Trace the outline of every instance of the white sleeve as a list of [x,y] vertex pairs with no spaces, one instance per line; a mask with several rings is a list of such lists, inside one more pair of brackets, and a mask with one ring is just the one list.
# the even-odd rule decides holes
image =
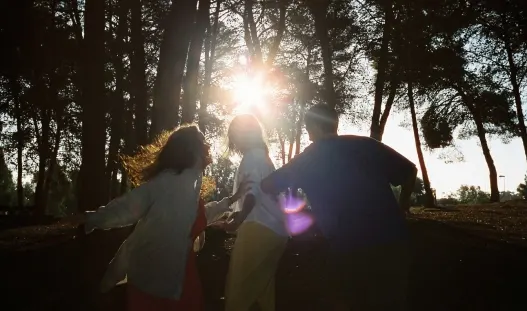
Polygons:
[[[250,190],[246,194],[251,194],[255,196],[258,201],[260,194],[260,182],[263,178],[261,170],[262,170],[262,166],[260,160],[256,157],[252,155],[249,155],[244,157],[238,169],[237,179],[233,193],[236,192],[241,182],[245,180],[249,183]],[[237,202],[237,206],[236,211],[241,211],[243,206],[243,199]]]
[[260,188],[259,185],[263,178],[263,174],[262,170],[263,168],[262,163],[260,158],[255,156],[248,156],[246,161],[242,162],[240,166],[240,172],[238,178],[238,186],[241,181],[245,180],[249,183],[250,189],[246,194],[253,194],[254,196],[258,196],[260,192]]
[[125,194],[111,201],[106,206],[100,207],[96,212],[87,212],[86,215],[85,229],[86,233],[90,233],[95,229],[108,229],[128,226],[133,224],[143,217],[145,215],[153,201],[154,197],[151,192],[155,187],[156,180],[154,180],[147,182]]
[[209,224],[220,218],[225,213],[231,210],[229,204],[229,198],[227,197],[219,201],[213,201],[206,204],[205,205],[205,211],[207,220],[207,224]]

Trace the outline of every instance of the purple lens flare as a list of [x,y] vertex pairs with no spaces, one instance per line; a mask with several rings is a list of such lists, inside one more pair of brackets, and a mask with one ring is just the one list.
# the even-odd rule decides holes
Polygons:
[[296,198],[290,195],[286,195],[288,196],[283,197],[282,202],[283,209],[286,214],[291,214],[299,212],[306,206],[306,201],[300,198]]
[[309,227],[313,224],[314,220],[311,215],[304,212],[296,212],[298,213],[286,214],[286,223],[288,231],[292,235],[297,235],[302,233],[309,229]]
[[310,226],[314,223],[313,217],[307,213],[302,211],[306,206],[306,201],[301,198],[297,198],[290,195],[280,196],[280,202],[283,210],[286,215],[286,225],[288,230],[291,235],[298,235],[308,230]]

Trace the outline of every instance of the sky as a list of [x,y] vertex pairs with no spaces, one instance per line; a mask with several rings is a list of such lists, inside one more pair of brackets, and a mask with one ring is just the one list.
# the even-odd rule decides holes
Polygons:
[[[440,158],[441,150],[429,151],[423,148],[424,156],[432,188],[436,189],[437,197],[445,197],[456,192],[461,185],[469,185],[480,186],[483,191],[490,192],[489,171],[480,146],[478,138],[475,137],[469,140],[456,140],[456,146],[463,156],[461,161],[457,160],[448,164],[445,159]],[[503,175],[505,178],[498,178],[498,186],[500,191],[510,191],[515,192],[518,185],[523,182],[527,171],[527,163],[521,140],[517,138],[506,144],[497,138],[487,137],[498,175]],[[415,163],[420,170],[412,129],[400,125],[410,123],[410,115],[406,116],[402,113],[392,112],[386,126],[383,138],[383,142]],[[340,120],[339,134],[351,134],[369,136],[369,130],[366,126],[353,126],[346,120]],[[271,156],[277,168],[281,166],[278,154],[279,150],[277,144],[270,146]],[[225,149],[224,143],[218,143],[215,147],[215,155],[219,156]],[[304,128],[304,134],[302,138],[302,150],[309,145],[307,134]],[[240,156],[232,156],[231,160],[236,164],[240,161]]]
[[[467,140],[455,140],[456,149],[450,148],[446,150],[437,150],[433,151],[427,150],[423,147],[423,151],[431,185],[436,191],[437,197],[444,197],[454,193],[459,189],[461,185],[478,186],[486,192],[490,192],[490,186],[489,171],[477,136]],[[515,192],[518,185],[523,182],[527,171],[527,163],[521,139],[517,138],[506,144],[498,138],[487,135],[487,139],[498,175],[505,176],[498,179],[498,186],[500,191],[510,191]],[[413,133],[410,127],[401,126],[401,124],[411,124],[409,113],[392,111],[388,120],[382,141],[415,163],[420,171]],[[265,112],[265,101],[255,104],[255,99],[264,96],[259,87],[241,79],[246,83],[236,84],[235,91],[239,100],[237,109],[246,110],[244,102],[254,105]],[[340,119],[339,134],[352,134],[369,136],[369,120],[363,119],[360,126],[355,126],[345,118]],[[278,168],[281,164],[278,156],[279,152],[278,146],[270,146],[270,151]],[[302,142],[302,150],[309,144],[305,130]],[[446,154],[454,155],[447,158],[455,160],[447,162],[441,155]],[[232,158],[234,163],[238,162],[239,158]],[[461,156],[456,158],[456,154]]]
[[[462,185],[469,185],[480,186],[482,190],[490,192],[489,171],[477,136],[467,140],[455,140],[456,149],[461,152],[463,160],[447,163],[445,159],[440,158],[440,154],[446,154],[443,150],[430,151],[423,148],[424,155],[432,188],[436,189],[437,197],[443,197],[455,192]],[[515,192],[519,183],[524,182],[524,178],[527,173],[527,163],[521,139],[517,138],[506,144],[498,138],[492,138],[487,136],[487,138],[498,174],[505,177],[498,179],[498,186],[500,191],[510,191]],[[395,112],[390,113],[382,141],[415,163],[420,171],[412,129],[400,126],[401,123],[409,123],[409,113],[404,114]],[[240,102],[246,101],[252,102],[263,94],[258,88],[246,83],[235,86],[239,94],[235,96]],[[354,126],[344,120],[340,121],[339,134],[355,134],[369,136],[369,128]],[[356,90],[371,101],[371,82],[370,85],[366,84]],[[367,69],[371,66],[367,60],[364,64],[366,71],[361,74],[372,81],[375,72]],[[309,144],[306,137],[302,138],[302,149]],[[273,155],[278,154],[278,148],[271,146],[270,150]],[[239,63],[245,65],[248,60],[239,58]],[[280,160],[275,160],[276,167],[280,167]],[[236,158],[232,160],[236,163],[240,159]]]
[[[489,171],[477,138],[475,137],[469,140],[457,140],[456,143],[464,158],[462,162],[446,163],[444,159],[439,159],[439,151],[430,152],[423,149],[424,156],[432,188],[436,189],[437,196],[442,197],[454,192],[463,184],[468,185],[480,186],[482,190],[490,192],[489,177]],[[488,138],[491,151],[498,174],[506,177],[498,179],[499,190],[503,191],[505,182],[505,191],[515,192],[518,185],[522,182],[527,171],[527,163],[521,140],[517,138],[506,144],[497,139]],[[412,129],[400,126],[402,121],[407,121],[401,113],[396,113],[388,120],[382,141],[415,163],[420,170]],[[339,134],[346,134],[369,135],[369,131],[344,123],[339,130]]]

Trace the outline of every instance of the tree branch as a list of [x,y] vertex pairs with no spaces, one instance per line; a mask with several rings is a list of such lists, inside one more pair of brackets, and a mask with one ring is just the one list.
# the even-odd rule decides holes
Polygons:
[[286,26],[285,24],[287,7],[289,3],[288,0],[279,0],[279,18],[277,26],[277,35],[274,40],[268,55],[267,60],[267,65],[270,66],[273,64],[279,49],[280,44],[282,40],[285,30]]

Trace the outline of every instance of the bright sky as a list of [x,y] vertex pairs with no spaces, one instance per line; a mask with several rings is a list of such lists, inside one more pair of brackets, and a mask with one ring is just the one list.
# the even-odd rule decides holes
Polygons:
[[[442,197],[454,192],[462,185],[470,185],[479,186],[485,191],[490,192],[489,173],[477,136],[469,140],[456,140],[455,144],[463,156],[463,160],[449,163],[438,156],[445,150],[428,151],[423,148],[426,163],[432,187],[436,189],[438,197]],[[527,163],[520,138],[513,139],[509,144],[505,144],[498,138],[487,137],[498,175],[503,175],[505,178],[498,178],[498,186],[500,191],[510,191],[515,192],[518,185],[522,182],[527,171]],[[386,126],[383,138],[383,142],[413,161],[420,170],[412,129],[400,126],[401,123],[410,123],[409,113],[399,112],[392,112]],[[266,101],[261,98],[273,90],[265,89],[259,79],[249,80],[242,75],[235,78],[233,88],[237,105],[234,114],[242,112],[251,106],[255,106],[262,111],[266,110]],[[369,135],[369,129],[354,126],[345,120],[341,120],[338,134],[346,134]],[[279,167],[281,161],[275,158],[279,151],[277,146],[272,146],[270,150],[276,160],[275,164]],[[307,137],[303,137],[302,149],[308,145]],[[240,159],[233,159],[235,163]]]

